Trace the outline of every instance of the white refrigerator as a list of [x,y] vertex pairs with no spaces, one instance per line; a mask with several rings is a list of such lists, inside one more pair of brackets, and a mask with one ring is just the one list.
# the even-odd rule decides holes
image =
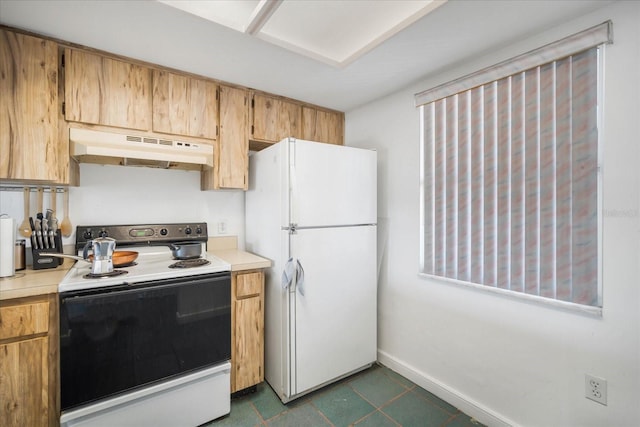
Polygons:
[[377,156],[375,151],[288,138],[250,156],[249,189],[245,194],[246,226],[246,249],[273,261],[266,273],[265,310],[265,379],[285,403],[369,366],[377,360],[377,272],[376,268]]

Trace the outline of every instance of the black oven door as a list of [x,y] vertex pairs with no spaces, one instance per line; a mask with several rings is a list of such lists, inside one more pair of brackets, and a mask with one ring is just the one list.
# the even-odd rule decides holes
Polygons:
[[159,381],[208,367],[230,359],[231,347],[230,273],[224,272],[122,285],[60,294],[60,346],[61,406],[63,410],[111,396]]

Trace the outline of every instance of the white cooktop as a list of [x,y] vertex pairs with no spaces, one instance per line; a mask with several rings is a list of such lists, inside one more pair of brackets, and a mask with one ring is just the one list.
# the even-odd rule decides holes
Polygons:
[[206,258],[210,263],[202,266],[187,268],[168,268],[173,264],[179,261],[172,258],[171,251],[168,247],[160,246],[150,247],[128,247],[116,248],[116,250],[131,250],[136,251],[140,254],[136,260],[137,265],[126,267],[115,267],[114,270],[124,270],[128,273],[117,276],[96,278],[83,278],[91,272],[91,262],[77,261],[65,276],[58,286],[58,291],[62,292],[103,287],[129,283],[137,283],[161,279],[190,276],[218,272],[231,271],[231,265],[213,255],[205,252],[203,247],[202,258]]

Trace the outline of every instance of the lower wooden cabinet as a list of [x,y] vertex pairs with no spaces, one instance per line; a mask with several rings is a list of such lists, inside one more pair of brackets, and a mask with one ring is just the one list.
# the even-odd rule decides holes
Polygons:
[[56,294],[0,301],[0,425],[5,427],[14,426],[59,426],[58,377],[58,308]]
[[264,272],[260,270],[236,272],[232,273],[232,317],[231,392],[234,393],[255,385],[264,380]]

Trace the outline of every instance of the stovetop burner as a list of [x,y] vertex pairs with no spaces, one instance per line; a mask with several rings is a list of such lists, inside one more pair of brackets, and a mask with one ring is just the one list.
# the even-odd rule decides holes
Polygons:
[[169,268],[186,268],[197,267],[206,265],[210,264],[210,261],[206,259],[202,258],[198,258],[194,259],[182,260],[170,265],[169,264]]
[[93,279],[106,278],[119,276],[128,273],[128,271],[124,270],[113,270],[112,272],[108,273],[97,274],[89,273],[83,276],[83,278],[88,279]]

